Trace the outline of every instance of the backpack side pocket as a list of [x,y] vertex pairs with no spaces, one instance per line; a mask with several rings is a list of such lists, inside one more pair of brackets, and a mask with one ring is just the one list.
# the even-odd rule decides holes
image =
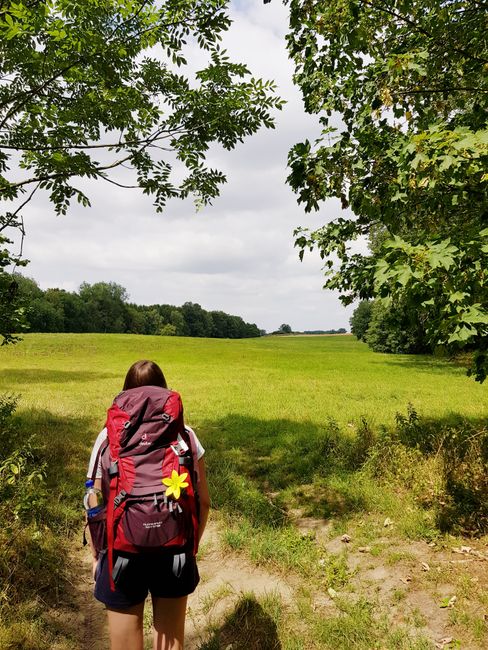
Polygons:
[[107,549],[106,530],[106,508],[103,508],[101,512],[92,517],[88,517],[87,523],[90,535],[97,557],[101,551]]

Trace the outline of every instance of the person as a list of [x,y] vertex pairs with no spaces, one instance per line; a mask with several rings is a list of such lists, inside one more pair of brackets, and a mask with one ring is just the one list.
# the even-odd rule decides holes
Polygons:
[[[107,554],[102,551],[97,558],[94,542],[89,540],[93,556],[93,575],[95,582],[94,597],[105,604],[107,610],[111,650],[143,650],[143,616],[146,597],[151,593],[153,616],[153,650],[183,650],[187,598],[195,589],[199,581],[199,575],[195,557],[189,552],[182,570],[178,577],[173,570],[173,556],[169,554],[139,554],[131,556],[124,570],[123,579],[111,590]],[[123,391],[143,386],[156,386],[167,388],[166,380],[160,367],[152,361],[142,360],[131,365],[124,382]],[[205,528],[210,506],[210,502],[205,470],[204,450],[194,431],[185,425],[191,441],[195,446],[198,463],[199,526],[198,535],[200,540]],[[87,473],[88,478],[95,477],[95,487],[101,489],[102,465],[99,452],[107,437],[106,427],[98,435],[92,451]]]

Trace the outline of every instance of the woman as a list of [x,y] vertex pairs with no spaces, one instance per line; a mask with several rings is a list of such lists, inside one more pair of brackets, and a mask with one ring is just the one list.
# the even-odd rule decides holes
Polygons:
[[[111,588],[107,554],[102,552],[98,558],[95,548],[91,541],[93,557],[93,573],[95,581],[95,597],[106,605],[108,616],[111,650],[143,650],[143,617],[144,605],[147,594],[151,593],[153,612],[153,650],[183,650],[187,596],[194,591],[199,581],[199,577],[195,557],[189,552],[182,568],[176,575],[173,569],[174,554],[140,554],[132,556],[124,568],[122,579],[117,581],[115,589]],[[152,361],[143,360],[132,364],[124,381],[123,391],[146,386],[156,386],[167,389],[167,384],[161,368]],[[198,463],[198,480],[199,510],[198,539],[202,536],[207,520],[210,504],[203,456],[205,451],[191,428],[185,427],[194,446]],[[105,428],[98,436],[92,452],[88,469],[88,478],[95,477],[95,487],[102,488],[102,466],[100,451],[107,438],[107,432]]]

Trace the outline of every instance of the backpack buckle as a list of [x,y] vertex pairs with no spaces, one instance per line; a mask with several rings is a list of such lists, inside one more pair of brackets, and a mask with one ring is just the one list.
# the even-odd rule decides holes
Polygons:
[[114,504],[115,508],[117,508],[127,496],[127,492],[125,490],[121,490],[121,491],[114,499]]

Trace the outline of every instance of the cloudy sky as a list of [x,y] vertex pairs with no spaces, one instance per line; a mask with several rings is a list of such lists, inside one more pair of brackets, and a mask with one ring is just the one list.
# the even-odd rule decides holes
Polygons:
[[254,75],[276,80],[280,95],[289,102],[277,117],[275,130],[262,130],[232,152],[213,150],[208,162],[226,173],[228,180],[215,204],[197,213],[191,202],[172,202],[164,214],[156,214],[149,199],[136,190],[124,190],[98,183],[86,188],[93,204],[90,210],[74,205],[67,216],[56,217],[46,199],[37,199],[26,214],[27,238],[23,252],[32,261],[24,273],[36,279],[42,288],[55,286],[75,291],[81,282],[114,281],[127,288],[131,300],[139,304],[197,302],[208,310],[219,309],[238,315],[269,331],[287,322],[296,330],[347,327],[351,311],[342,307],[336,295],[324,290],[320,259],[315,255],[306,255],[302,264],[293,245],[293,229],[299,225],[314,228],[339,215],[340,209],[335,200],[325,204],[320,213],[306,215],[285,183],[287,153],[291,145],[307,137],[312,138],[318,133],[317,120],[304,114],[299,93],[291,81],[292,67],[287,57],[284,38],[287,26],[287,12],[278,0],[264,7],[261,0],[238,0],[231,3],[231,13],[234,23],[223,42],[232,59],[246,63]]

